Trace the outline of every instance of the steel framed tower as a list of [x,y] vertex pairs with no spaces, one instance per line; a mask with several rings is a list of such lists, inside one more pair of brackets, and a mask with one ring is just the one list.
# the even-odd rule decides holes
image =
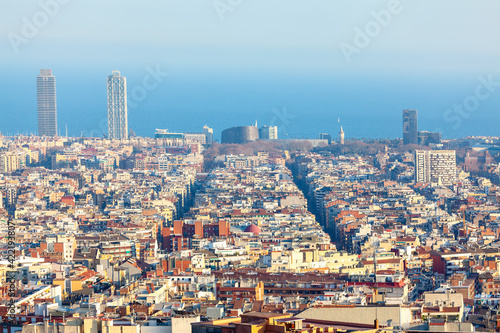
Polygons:
[[126,77],[120,75],[120,72],[115,70],[108,76],[107,81],[108,118],[108,135],[110,139],[128,139],[128,122],[127,99]]

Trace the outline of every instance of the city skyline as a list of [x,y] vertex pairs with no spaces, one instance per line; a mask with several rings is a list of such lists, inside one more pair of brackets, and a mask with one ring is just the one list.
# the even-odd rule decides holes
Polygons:
[[[104,135],[110,138],[118,138],[122,139],[130,137],[128,131],[127,99],[126,78],[120,74],[120,71],[113,70],[111,75],[108,75],[107,85],[108,93],[108,131]],[[52,129],[52,134],[39,134],[37,135],[57,136],[57,115],[57,111],[55,105],[55,78],[52,74],[52,70],[48,69],[40,69],[40,74],[37,78],[37,89],[39,133],[49,133],[45,130],[40,131],[42,118],[40,110],[44,110],[48,109],[55,110],[55,121],[49,122],[45,122],[55,124],[56,130]],[[418,130],[418,111],[414,109],[403,109],[403,134],[402,139],[404,144],[412,144],[427,145],[430,143],[440,143],[441,139],[441,132],[436,133]],[[265,125],[263,128],[259,129],[260,137],[265,138],[269,135],[271,139],[277,139],[278,133],[278,127]],[[345,135],[341,127],[339,134],[339,142],[343,143]],[[52,105],[48,107],[40,101],[51,101]],[[269,131],[268,135],[261,135],[263,130]],[[324,133],[318,133],[320,139]],[[213,128],[210,134],[213,138]],[[203,131],[205,133],[205,125]]]
[[326,333],[500,332],[500,48],[495,31],[500,31],[500,0],[358,0],[173,0],[151,1],[123,0],[25,0],[2,2],[0,13],[0,72],[0,327],[4,333],[247,333],[251,332]]
[[[108,95],[108,116],[107,120],[108,128],[107,132],[102,134],[111,138],[128,138],[128,123],[126,77],[120,75],[120,71],[114,70],[111,75],[108,75],[107,85]],[[45,133],[40,135],[57,136],[57,116],[55,86],[55,78],[52,74],[52,70],[48,69],[41,69],[40,74],[37,78],[37,89],[38,111],[39,133]],[[403,134],[402,138],[404,144],[412,144],[427,145],[430,143],[441,143],[441,132],[418,131],[418,111],[414,109],[403,109]],[[270,136],[271,139],[277,139],[278,133],[278,126],[271,126],[265,125],[264,128],[259,129],[259,133],[263,134],[262,130],[266,129],[271,132],[266,135],[259,135],[263,138]],[[47,130],[42,129],[42,120],[43,118],[48,129],[52,123],[51,135],[47,134]],[[341,128],[341,134],[340,142],[343,142],[345,136]],[[47,115],[51,116],[52,121],[47,121],[48,117]],[[318,133],[320,139],[324,133]],[[46,112],[49,108],[53,112]],[[45,114],[40,112],[45,110]],[[66,136],[67,134],[67,124],[66,126]],[[213,135],[213,129],[211,129]]]
[[[392,138],[400,137],[400,122],[393,116],[406,106],[417,109],[421,117],[420,126],[432,132],[442,132],[444,138],[498,134],[494,124],[500,120],[499,65],[500,46],[490,41],[500,25],[494,13],[500,10],[499,2],[487,1],[475,4],[464,1],[401,1],[390,13],[389,0],[355,3],[320,0],[314,5],[298,0],[266,2],[257,0],[250,4],[233,2],[223,13],[210,1],[201,5],[191,0],[180,3],[168,0],[154,5],[155,11],[133,1],[122,7],[120,2],[101,3],[90,0],[85,7],[74,2],[47,0],[53,7],[29,0],[22,3],[6,2],[1,13],[4,53],[0,65],[9,82],[3,82],[3,108],[13,112],[4,115],[0,127],[3,133],[36,132],[37,124],[34,118],[35,95],[19,97],[19,92],[33,90],[31,76],[40,68],[52,68],[58,77],[58,108],[65,113],[57,115],[60,127],[67,124],[69,135],[100,135],[108,129],[101,111],[106,108],[102,76],[117,67],[127,76],[130,92],[129,121],[137,135],[151,135],[158,121],[164,127],[192,131],[209,122],[216,130],[215,137],[220,137],[220,129],[255,121],[278,126],[280,135],[284,130],[293,137],[316,137],[318,133],[329,132],[336,137],[330,125],[340,116],[351,137]],[[296,118],[284,118],[283,107]],[[182,17],[189,14],[195,24],[188,23]],[[78,80],[74,79],[75,72],[81,73]],[[280,112],[281,118],[274,113],[275,108]],[[276,117],[276,125],[269,122]]]
[[[384,114],[373,114],[373,118],[342,112],[321,116],[325,121],[317,122],[315,126],[311,122],[321,115],[315,113],[305,118],[300,110],[287,111],[291,108],[285,107],[281,110],[277,108],[273,108],[267,111],[263,121],[261,112],[266,111],[261,108],[252,117],[251,112],[240,113],[241,118],[232,116],[233,122],[227,123],[232,117],[211,117],[207,114],[202,112],[202,117],[190,118],[189,122],[183,121],[178,117],[184,117],[185,113],[179,112],[170,113],[141,112],[141,117],[134,111],[141,110],[144,105],[149,105],[149,96],[160,92],[146,89],[143,83],[152,77],[148,74],[139,81],[135,78],[131,93],[128,94],[128,99],[132,101],[132,122],[130,126],[139,136],[151,136],[156,125],[148,124],[149,129],[145,131],[146,120],[155,114],[159,116],[158,120],[163,121],[170,119],[165,127],[175,128],[185,131],[194,131],[209,121],[216,130],[215,137],[220,137],[220,131],[224,127],[245,123],[244,119],[252,118],[257,119],[262,123],[272,124],[277,122],[280,135],[286,134],[290,137],[299,138],[303,137],[314,138],[320,133],[327,132],[334,134],[336,129],[332,129],[334,120],[338,115],[342,115],[343,123],[349,124],[349,138],[401,138],[392,113],[397,112],[394,106]],[[442,133],[442,138],[447,139],[478,135],[486,135],[493,136],[497,134],[491,121],[485,123],[481,126],[482,130],[476,130],[472,132],[465,132],[460,135],[452,135],[456,126],[460,131],[473,127],[479,128],[478,124],[482,122],[484,115],[480,113],[467,114],[470,107],[465,108],[456,116],[446,118],[447,122],[439,123],[441,115],[432,114],[432,105],[430,109],[423,109],[421,124],[427,124],[426,129]],[[90,112],[83,122],[75,125],[74,121],[78,118],[78,113],[63,112],[58,118],[63,117],[61,123],[67,125],[69,136],[101,136],[108,133],[107,124],[103,124],[103,119],[93,121],[90,126],[84,126],[85,122],[102,113]],[[73,110],[79,107],[67,93],[58,94],[58,106],[61,102],[65,105],[64,110]],[[490,86],[484,80],[492,78],[481,78],[483,82],[476,88],[485,90],[494,88],[495,82]],[[15,134],[34,132],[29,130],[22,131],[18,130],[12,131],[7,128],[3,133]],[[100,96],[101,92],[95,91],[96,85],[88,90],[93,92],[92,96]],[[90,103],[97,102],[102,105],[98,98],[91,98],[86,100]],[[59,88],[67,92],[68,86],[65,81]],[[22,127],[29,123],[31,118],[25,118]],[[487,102],[494,102],[495,94]],[[3,124],[8,124],[9,114]],[[299,125],[303,123],[309,123],[306,127]],[[464,101],[468,101],[475,96],[470,96]],[[442,116],[446,116],[450,113],[444,112]],[[194,126],[196,121],[200,126]],[[68,75],[64,71],[61,75]],[[215,119],[215,123],[209,119]],[[417,106],[422,104],[417,102]]]
[[123,0],[25,0],[3,2],[0,10],[1,88],[0,109],[0,328],[7,333],[214,333],[280,332],[285,333],[326,333],[500,332],[500,48],[495,31],[500,31],[500,0],[357,0],[173,0],[151,1]]

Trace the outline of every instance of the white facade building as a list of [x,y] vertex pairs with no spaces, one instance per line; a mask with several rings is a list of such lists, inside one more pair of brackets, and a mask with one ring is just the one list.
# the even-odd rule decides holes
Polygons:
[[451,150],[416,150],[414,162],[415,166],[415,183],[429,183],[447,186],[453,185],[457,178],[456,157],[455,151]]

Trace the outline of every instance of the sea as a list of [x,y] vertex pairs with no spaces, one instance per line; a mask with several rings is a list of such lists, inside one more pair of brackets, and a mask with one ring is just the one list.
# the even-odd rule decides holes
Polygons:
[[[173,132],[201,132],[204,125],[213,128],[215,139],[219,141],[222,130],[235,126],[251,125],[264,126],[278,126],[279,138],[318,138],[319,133],[328,133],[335,139],[342,125],[346,138],[402,138],[402,108],[418,109],[418,130],[440,131],[445,139],[479,135],[500,136],[500,87],[485,84],[489,79],[487,73],[476,75],[409,75],[359,74],[354,75],[327,73],[272,73],[260,72],[248,73],[209,71],[202,72],[167,69],[154,76],[155,68],[146,68],[125,68],[120,71],[127,77],[129,126],[137,136],[153,137],[156,129],[167,129]],[[107,131],[106,77],[114,68],[97,70],[90,68],[74,71],[53,69],[56,79],[59,135],[100,137]],[[4,135],[35,134],[37,129],[36,88],[35,79],[38,72],[29,68],[5,73],[0,81],[0,130]]]

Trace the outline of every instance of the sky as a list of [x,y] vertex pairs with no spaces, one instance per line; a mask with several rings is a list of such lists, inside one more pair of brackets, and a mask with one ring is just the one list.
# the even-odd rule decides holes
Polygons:
[[401,137],[401,108],[417,108],[422,129],[443,131],[444,138],[471,135],[500,135],[494,124],[500,121],[500,45],[498,41],[500,2],[493,0],[478,1],[374,0],[172,0],[150,1],[112,0],[104,1],[48,0],[32,1],[0,0],[0,73],[4,73],[0,82],[0,132],[14,133],[36,132],[36,95],[35,78],[41,68],[51,68],[57,80],[58,121],[61,131],[68,125],[70,135],[94,135],[106,129],[106,76],[119,69],[127,78],[129,98],[129,124],[139,135],[152,136],[157,127],[181,131],[199,131],[205,123],[214,128],[217,133],[228,127],[253,123],[274,124],[291,137],[314,137],[319,131],[337,134],[339,117],[348,137]]

